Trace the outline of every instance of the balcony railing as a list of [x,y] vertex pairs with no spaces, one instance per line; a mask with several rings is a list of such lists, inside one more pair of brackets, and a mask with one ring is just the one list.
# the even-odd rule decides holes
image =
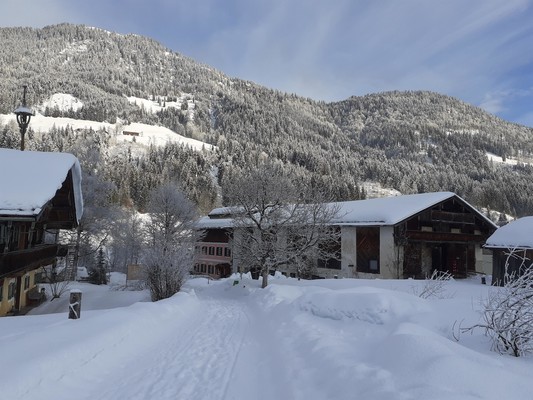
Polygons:
[[60,246],[57,244],[44,244],[32,248],[4,253],[0,253],[0,277],[18,271],[35,269],[43,266],[52,264],[55,261],[58,250]]

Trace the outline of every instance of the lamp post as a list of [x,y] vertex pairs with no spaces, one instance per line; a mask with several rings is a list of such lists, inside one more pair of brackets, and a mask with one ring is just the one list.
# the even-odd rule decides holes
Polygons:
[[31,109],[27,107],[26,102],[26,95],[27,87],[25,84],[23,87],[23,97],[22,104],[13,112],[16,114],[17,122],[18,123],[21,135],[21,139],[20,150],[23,151],[25,147],[25,134],[31,118],[34,114]]

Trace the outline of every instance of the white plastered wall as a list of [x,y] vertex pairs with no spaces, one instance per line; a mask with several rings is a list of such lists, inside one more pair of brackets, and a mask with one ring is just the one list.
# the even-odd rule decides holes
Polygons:
[[401,266],[402,264],[401,259],[402,253],[398,254],[394,241],[394,228],[391,226],[382,226],[380,229],[380,274],[376,277],[390,279],[397,278],[399,273],[401,277]]

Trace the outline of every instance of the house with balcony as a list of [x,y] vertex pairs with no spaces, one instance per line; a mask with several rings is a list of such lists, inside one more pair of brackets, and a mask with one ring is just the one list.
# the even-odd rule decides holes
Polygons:
[[233,224],[226,208],[220,208],[212,211],[207,218],[203,218],[198,226],[203,232],[195,247],[195,263],[193,269],[192,274],[197,275],[206,275],[215,279],[227,277],[233,272],[232,266],[233,262],[232,249]]
[[22,151],[7,149],[0,149],[0,316],[17,312],[25,307],[31,300],[31,294],[36,291],[40,273],[42,267],[54,265],[57,255],[66,255],[66,248],[57,243],[57,235],[60,229],[73,229],[77,226],[83,212],[83,203],[81,189],[81,169],[77,158],[71,154]]
[[[348,277],[373,278],[423,278],[430,275],[434,270],[447,271],[457,278],[466,277],[471,274],[486,273],[489,266],[482,247],[486,240],[497,228],[492,221],[462,198],[451,192],[436,192],[332,203],[338,209],[337,216],[330,221],[331,227],[340,230],[337,260],[315,260],[314,278]],[[239,233],[232,216],[237,208],[225,207],[215,209],[199,221],[198,227],[204,231],[208,246],[228,248],[228,256],[239,252],[232,248],[232,236]],[[227,258],[222,261],[229,264],[231,272],[246,271],[248,266],[239,266],[239,259]],[[288,276],[296,276],[292,266],[288,265],[279,271]],[[200,265],[208,262],[202,251],[203,243],[198,243]]]

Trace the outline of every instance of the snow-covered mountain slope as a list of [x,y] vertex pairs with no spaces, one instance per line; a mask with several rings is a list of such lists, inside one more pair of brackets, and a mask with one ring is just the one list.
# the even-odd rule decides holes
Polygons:
[[[170,143],[176,143],[183,144],[195,150],[212,150],[214,146],[191,138],[187,138],[174,132],[166,127],[138,123],[124,124],[120,122],[113,124],[106,122],[101,122],[61,117],[47,117],[37,112],[36,115],[31,119],[30,126],[32,130],[39,134],[45,134],[54,127],[59,128],[64,128],[69,127],[74,130],[91,129],[95,131],[102,130],[106,132],[112,136],[116,143],[127,142],[135,142],[140,145],[147,147],[151,145],[160,146]],[[4,123],[16,122],[15,114],[0,114],[0,121]]]
[[60,111],[65,112],[71,110],[75,112],[82,108],[84,106],[83,102],[70,94],[61,93],[57,93],[50,96],[47,100],[43,102],[41,106],[38,106],[38,109],[42,112],[48,108],[51,109],[56,109]]

